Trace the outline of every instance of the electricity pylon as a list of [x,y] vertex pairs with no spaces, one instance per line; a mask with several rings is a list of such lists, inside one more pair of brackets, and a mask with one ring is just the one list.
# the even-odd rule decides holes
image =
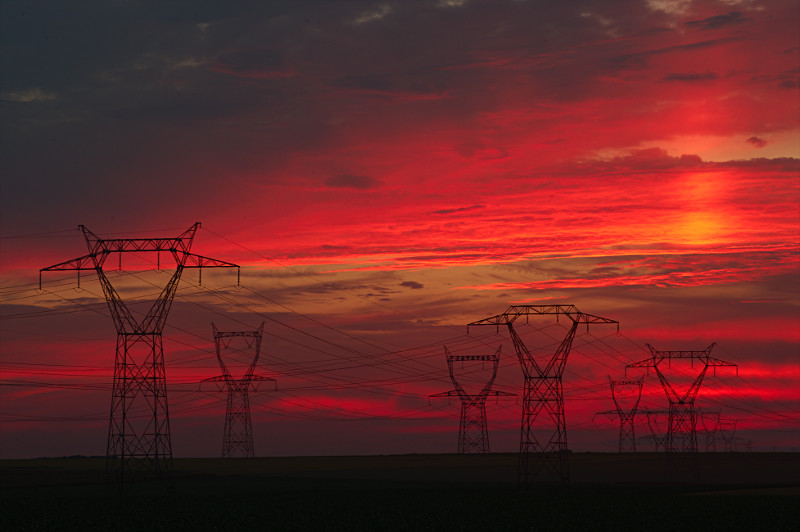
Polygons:
[[720,419],[718,426],[718,433],[723,441],[724,451],[727,452],[731,452],[736,451],[736,440],[735,436],[736,428],[736,420]]
[[698,408],[700,420],[706,437],[706,452],[716,452],[717,435],[719,430],[720,415],[720,411],[711,411]]
[[[275,381],[275,379],[255,374],[254,371],[259,358],[264,322],[256,331],[238,331],[230,332],[217,330],[216,326],[212,323],[217,360],[224,374],[203,380],[209,382],[217,382],[228,391],[224,434],[223,439],[222,458],[229,458],[238,456],[247,457],[254,457],[251,416],[249,398],[249,390],[256,383],[266,381]],[[240,337],[244,339],[248,348],[252,348],[254,353],[252,360],[245,370],[243,375],[234,377],[231,372],[223,357],[223,348],[228,348],[233,337]]]
[[[41,272],[77,270],[79,283],[81,270],[94,270],[101,284],[117,333],[113,387],[106,456],[106,471],[123,485],[129,477],[154,475],[172,485],[172,454],[162,336],[163,329],[183,271],[187,268],[232,267],[239,269],[238,265],[190,253],[195,234],[200,225],[199,221],[176,238],[101,239],[81,224],[89,254],[39,270],[41,288]],[[122,253],[137,253],[156,252],[159,269],[161,252],[167,253],[175,260],[175,271],[143,319],[135,318],[102,270],[111,253],[118,253],[121,270]]]
[[[574,305],[522,305],[510,306],[504,313],[467,324],[468,328],[472,326],[493,325],[497,327],[504,325],[508,328],[524,377],[524,391],[522,413],[518,481],[527,488],[529,477],[537,475],[544,470],[559,477],[562,482],[569,483],[567,435],[565,422],[562,378],[569,352],[579,324],[604,324],[614,324],[619,325],[617,321],[580,312]],[[540,364],[529,351],[513,326],[516,320],[524,316],[527,321],[533,316],[546,315],[565,316],[573,323],[554,354]],[[547,436],[541,440],[536,437],[535,430],[544,432]]]
[[[643,383],[643,379],[635,380],[614,380],[608,375],[609,384],[611,388],[612,398],[615,405],[615,412],[619,418],[620,422],[619,441],[618,452],[636,452],[634,425],[634,421],[641,396]],[[618,396],[618,394],[627,396],[623,398]]]
[[[486,416],[486,400],[488,395],[501,396],[514,396],[515,394],[491,389],[496,376],[499,364],[501,347],[499,347],[494,355],[451,355],[446,345],[444,349],[451,380],[456,389],[445,392],[430,395],[431,398],[459,396],[461,403],[461,410],[459,428],[459,435],[457,453],[489,453],[490,449]],[[475,361],[490,362],[492,366],[492,374],[488,381],[477,394],[468,394],[455,376],[454,362]]]
[[[652,357],[629,365],[625,368],[654,368],[669,401],[669,410],[667,440],[667,451],[697,452],[696,424],[696,414],[694,403],[705,375],[709,367],[726,366],[737,367],[738,375],[738,365],[710,357],[710,352],[716,344],[713,343],[704,350],[696,351],[659,351],[647,344]],[[669,381],[659,365],[665,360],[671,366],[672,360],[687,359],[693,364],[696,360],[702,367],[697,376],[683,393],[676,392],[675,388]]]

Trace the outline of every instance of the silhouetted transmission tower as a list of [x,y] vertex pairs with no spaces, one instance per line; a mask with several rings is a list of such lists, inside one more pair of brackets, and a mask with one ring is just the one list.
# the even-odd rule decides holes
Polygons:
[[720,419],[718,426],[718,431],[723,443],[723,450],[726,452],[736,451],[736,439],[735,435],[736,431],[736,420]]
[[[710,353],[715,345],[713,343],[704,350],[698,351],[658,351],[648,344],[652,357],[627,366],[627,368],[654,368],[669,401],[669,412],[667,438],[667,451],[697,452],[695,399],[709,367],[724,366],[737,367],[738,375],[738,365],[710,357]],[[693,364],[698,361],[701,368],[697,376],[682,393],[677,392],[662,371],[661,364],[666,360],[668,364],[680,359],[689,360]]]
[[[490,390],[496,377],[499,364],[501,347],[499,347],[494,355],[451,355],[446,346],[444,348],[450,376],[455,389],[450,391],[430,395],[430,398],[459,396],[461,403],[461,410],[457,453],[486,453],[490,452],[486,415],[486,400],[488,395],[501,396],[512,396],[516,394]],[[468,394],[455,377],[454,362],[475,361],[490,362],[492,366],[492,375],[481,391],[476,394]]]
[[[562,378],[569,352],[579,324],[610,324],[619,325],[617,321],[583,313],[572,305],[523,305],[509,307],[504,313],[471,323],[467,327],[487,325],[507,326],[524,375],[524,390],[520,445],[519,480],[527,486],[528,478],[545,470],[558,476],[562,482],[569,482],[567,435],[565,422]],[[527,322],[530,317],[541,315],[566,316],[572,323],[565,337],[551,357],[540,362],[535,359],[513,327],[514,322],[523,316]],[[540,440],[535,434],[537,430],[543,432],[547,437]]]
[[613,401],[615,405],[615,410],[610,413],[616,414],[620,421],[619,441],[618,452],[636,452],[636,443],[634,427],[634,420],[638,412],[637,410],[641,395],[643,383],[643,379],[635,380],[614,380],[608,376]]
[[[117,337],[111,410],[107,444],[107,471],[123,484],[125,479],[139,474],[156,476],[172,484],[172,453],[162,339],[162,332],[181,276],[185,268],[240,267],[234,264],[190,253],[190,249],[196,232],[200,225],[199,221],[176,238],[101,239],[82,225],[81,226],[89,251],[87,255],[39,270],[41,287],[41,272],[77,270],[79,283],[81,270],[95,270],[117,330]],[[159,268],[161,252],[167,253],[175,260],[176,270],[143,319],[135,318],[104,273],[103,266],[112,253],[120,254],[120,270],[122,253],[156,252]]]
[[713,411],[698,408],[697,409],[704,432],[706,436],[706,452],[713,452],[717,450],[717,438],[719,429],[720,415],[720,411]]
[[[265,381],[275,381],[275,379],[253,373],[259,358],[264,322],[256,331],[241,331],[231,332],[219,331],[212,322],[217,359],[224,374],[204,380],[216,382],[227,388],[228,394],[222,452],[222,458],[240,457],[254,457],[254,452],[249,395],[249,391],[253,383]],[[241,376],[233,376],[223,357],[223,348],[228,348],[232,339],[237,337],[243,338],[248,348],[252,349],[254,353],[251,361]]]

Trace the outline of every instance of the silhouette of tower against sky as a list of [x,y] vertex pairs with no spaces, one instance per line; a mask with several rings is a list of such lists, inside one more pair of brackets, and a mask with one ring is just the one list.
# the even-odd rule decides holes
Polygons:
[[[667,437],[667,452],[697,452],[697,445],[695,400],[709,367],[725,366],[738,368],[736,364],[710,357],[710,353],[716,344],[711,343],[705,350],[695,351],[659,351],[647,344],[652,356],[647,359],[628,365],[627,368],[654,368],[669,401],[669,411]],[[669,378],[666,373],[673,369]]]
[[[567,435],[564,411],[564,400],[562,379],[568,356],[579,324],[614,324],[618,326],[618,321],[583,313],[572,305],[522,305],[509,307],[504,313],[470,323],[467,327],[490,325],[498,327],[505,325],[508,330],[524,375],[524,390],[520,441],[519,480],[526,488],[530,477],[545,473],[556,476],[563,482],[569,482]],[[552,355],[541,357],[533,355],[514,328],[514,323],[523,317],[526,323],[532,317],[537,318],[553,314],[557,320],[562,315],[572,322],[566,335]]]
[[736,439],[735,435],[736,431],[736,421],[728,419],[720,419],[718,424],[717,431],[723,444],[723,451],[728,452],[732,452],[736,450]]
[[615,412],[618,417],[620,422],[619,441],[618,452],[636,452],[634,421],[637,414],[637,410],[641,395],[643,383],[643,379],[635,380],[614,380],[609,376],[608,378],[615,407]]
[[706,437],[706,452],[713,452],[717,450],[717,435],[719,429],[720,415],[720,411],[711,411],[698,408],[698,412],[702,427]]
[[[450,391],[430,395],[430,398],[459,396],[461,403],[461,409],[457,453],[489,453],[490,449],[486,416],[486,400],[489,395],[500,396],[512,396],[516,394],[491,390],[499,364],[501,347],[499,347],[494,355],[452,355],[445,345],[444,349],[450,377],[455,389]],[[474,394],[468,393],[456,377],[454,369],[454,363],[459,362],[487,362],[491,363],[491,376],[479,392]]]
[[[236,264],[189,253],[197,230],[200,226],[199,221],[177,237],[161,238],[102,239],[81,225],[89,254],[39,270],[41,287],[41,272],[77,270],[80,280],[80,270],[94,270],[101,284],[117,333],[111,408],[106,455],[107,472],[123,485],[125,481],[133,478],[154,476],[172,484],[172,453],[162,335],[163,329],[183,271],[187,268],[240,267]],[[166,285],[145,315],[135,317],[105,274],[103,268],[112,254],[119,255],[119,269],[122,270],[122,255],[127,253],[149,254],[160,270],[162,253],[172,258],[175,263],[175,270]]]
[[[264,322],[256,331],[240,331],[230,332],[217,330],[216,326],[212,323],[217,359],[223,374],[204,380],[218,383],[227,390],[227,403],[222,452],[222,458],[243,457],[254,457],[251,416],[249,398],[249,390],[259,382],[268,381],[275,381],[275,379],[253,373],[259,359]],[[233,344],[239,339],[240,345]]]

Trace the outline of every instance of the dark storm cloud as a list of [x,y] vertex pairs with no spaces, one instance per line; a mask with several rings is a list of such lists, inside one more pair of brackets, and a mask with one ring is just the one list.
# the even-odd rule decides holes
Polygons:
[[328,187],[337,188],[351,188],[361,190],[366,190],[380,187],[383,183],[379,180],[369,176],[350,174],[339,174],[328,178],[325,183]]
[[718,79],[718,75],[713,72],[707,72],[705,73],[671,73],[663,78],[666,81],[695,82],[700,81],[706,81]]
[[412,289],[421,289],[425,286],[424,285],[418,282],[414,281],[405,281],[399,284],[401,286]]
[[484,209],[486,206],[482,204],[477,204],[471,206],[449,209],[445,209],[434,211],[430,214],[448,214],[464,212],[482,209]]
[[754,136],[747,139],[747,142],[756,147],[756,148],[760,148],[764,147],[767,143],[767,141],[761,138]]
[[731,12],[727,14],[709,17],[705,19],[693,21],[687,21],[685,25],[691,28],[703,30],[714,30],[742,24],[749,20],[740,12]]

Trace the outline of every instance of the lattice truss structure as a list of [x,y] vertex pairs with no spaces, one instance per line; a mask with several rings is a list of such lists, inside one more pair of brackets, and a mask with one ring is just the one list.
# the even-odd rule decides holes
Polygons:
[[717,437],[719,428],[720,416],[720,411],[712,411],[705,409],[698,408],[698,415],[706,437],[706,452],[713,452],[717,451]]
[[[697,452],[696,418],[695,401],[704,378],[708,371],[709,367],[736,367],[738,372],[738,365],[709,356],[715,344],[711,343],[706,349],[697,351],[659,351],[647,344],[652,356],[647,359],[628,365],[627,368],[635,368],[654,369],[669,401],[669,411],[666,448],[668,452]],[[664,360],[669,367],[675,360],[689,360],[693,368],[695,363],[700,367],[696,376],[683,391],[676,391],[676,386],[672,384],[665,374]]]
[[[500,359],[501,345],[493,355],[452,355],[445,345],[444,349],[450,377],[455,389],[445,392],[430,395],[429,398],[449,397],[458,396],[461,401],[461,407],[457,453],[489,453],[490,449],[486,413],[486,400],[489,395],[497,397],[504,396],[515,396],[516,394],[491,389],[497,374]],[[491,363],[491,376],[483,387],[478,393],[472,394],[468,393],[456,377],[454,367],[456,362],[476,362]]]
[[[573,305],[522,305],[509,307],[504,313],[470,323],[467,327],[492,325],[498,328],[502,325],[507,327],[524,376],[524,390],[522,410],[519,467],[519,482],[527,486],[529,478],[545,473],[556,476],[563,482],[569,482],[567,435],[564,411],[564,402],[562,378],[571,347],[579,325],[610,324],[619,325],[617,321],[581,312]],[[552,355],[541,360],[535,358],[514,328],[514,323],[521,318],[527,322],[532,317],[537,319],[542,316],[565,316],[572,324],[560,344]]]
[[736,436],[736,421],[728,419],[720,418],[716,431],[723,443],[722,450],[725,452],[732,452],[737,450],[736,443],[738,439]]
[[[221,458],[244,457],[254,457],[254,451],[249,394],[250,389],[256,390],[259,383],[266,381],[277,382],[272,378],[254,373],[259,358],[264,326],[263,321],[260,327],[253,331],[220,331],[212,324],[217,359],[223,374],[206,379],[203,382],[216,382],[221,390],[227,388],[227,403]],[[234,375],[231,368],[225,361],[225,354],[231,355],[234,360],[239,361],[243,355],[251,359],[241,374]],[[245,349],[231,344],[238,338],[243,340]],[[242,364],[237,364],[237,368]]]
[[[200,226],[199,221],[177,237],[169,238],[102,239],[81,225],[89,253],[83,256],[40,270],[40,288],[42,272],[77,270],[80,285],[80,271],[93,270],[98,277],[117,331],[112,398],[106,453],[108,473],[121,483],[134,477],[153,476],[172,483],[172,452],[162,338],[163,329],[183,271],[188,268],[240,268],[235,264],[194,254],[190,251],[196,232]],[[122,254],[143,253],[156,254],[157,268],[161,268],[161,253],[174,259],[175,271],[147,313],[139,318],[134,316],[102,270],[112,254],[119,254],[119,269],[122,270]]]
[[643,384],[643,379],[633,380],[615,380],[608,376],[612,397],[615,407],[613,411],[600,412],[600,414],[616,415],[620,421],[618,452],[636,452],[636,441],[634,423],[636,416],[640,413],[637,409],[640,401]]

